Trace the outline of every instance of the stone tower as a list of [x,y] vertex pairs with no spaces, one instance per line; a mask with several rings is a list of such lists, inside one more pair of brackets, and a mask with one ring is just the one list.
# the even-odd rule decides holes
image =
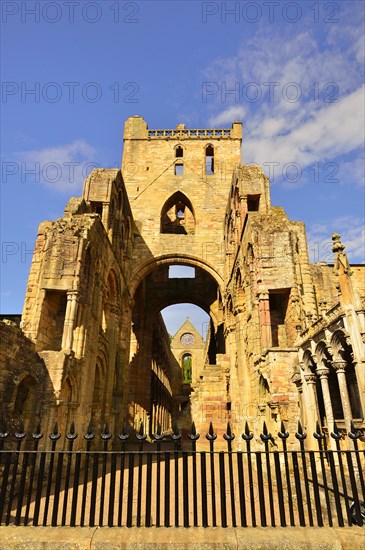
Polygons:
[[[349,266],[339,235],[334,236],[335,265],[309,263],[304,223],[290,220],[281,207],[271,206],[269,182],[259,166],[241,164],[242,124],[236,121],[229,129],[188,129],[181,123],[174,129],[150,130],[143,118],[134,115],[125,122],[122,170],[95,169],[85,181],[82,196],[69,200],[62,218],[40,224],[25,299],[20,329],[9,321],[0,323],[2,335],[0,391],[4,397],[6,413],[14,423],[23,418],[31,427],[40,419],[44,430],[50,431],[56,419],[63,433],[74,419],[78,430],[85,430],[90,423],[98,430],[107,422],[112,430],[119,430],[123,422],[131,429],[140,429],[141,421],[149,435],[159,427],[168,432],[176,422],[182,429],[193,419],[202,433],[212,420],[216,431],[224,431],[228,419],[237,433],[243,430],[246,420],[257,434],[265,420],[269,430],[278,431],[283,420],[293,432],[299,418],[310,434],[318,422],[328,434],[334,421],[345,430],[353,421],[358,429],[364,430],[364,364],[365,303],[364,266]],[[179,356],[174,355],[160,311],[166,306],[187,302],[202,307],[211,320],[198,371],[190,379]],[[191,266],[196,271],[193,278],[170,278],[169,267],[173,265]]]

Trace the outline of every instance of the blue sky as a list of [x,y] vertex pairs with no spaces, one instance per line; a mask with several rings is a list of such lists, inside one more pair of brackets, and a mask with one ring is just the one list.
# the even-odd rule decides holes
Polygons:
[[[159,1],[74,1],[31,2],[2,1],[2,59],[1,138],[2,166],[1,193],[1,311],[5,313],[21,312],[34,242],[39,222],[59,218],[69,197],[80,195],[84,178],[93,166],[120,166],[123,122],[130,115],[138,114],[144,117],[151,128],[172,128],[182,121],[189,127],[227,127],[237,118],[244,122],[243,163],[260,163],[271,178],[272,204],[283,206],[291,219],[304,221],[308,230],[310,261],[331,261],[330,236],[335,231],[341,232],[351,263],[364,262],[364,5],[363,1],[241,2]],[[169,331],[177,330],[176,312],[170,314]],[[207,319],[190,316],[200,330]],[[183,323],[189,309],[180,309]]]

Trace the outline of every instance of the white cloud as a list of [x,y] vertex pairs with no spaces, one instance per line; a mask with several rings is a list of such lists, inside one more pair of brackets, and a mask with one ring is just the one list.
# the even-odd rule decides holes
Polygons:
[[362,220],[348,216],[343,216],[328,221],[310,225],[307,233],[309,256],[311,262],[325,261],[329,263],[333,263],[334,255],[332,252],[332,244],[331,235],[334,233],[340,233],[341,237],[341,241],[345,246],[345,252],[347,253],[350,263],[365,263],[365,228]]
[[[302,169],[317,161],[322,161],[334,158],[338,155],[351,152],[362,146],[364,139],[364,98],[365,86],[363,86],[337,103],[324,107],[315,113],[310,113],[308,119],[302,122],[298,122],[285,136],[278,133],[283,127],[284,118],[270,119],[264,123],[265,138],[261,136],[259,130],[253,132],[245,147],[245,162],[255,162],[261,164],[275,160],[283,165],[289,162],[297,162]],[[287,117],[289,128],[292,121],[290,115]]]
[[[243,119],[245,132],[244,163],[279,162],[282,167],[291,162],[297,162],[302,170],[317,162],[336,161],[338,156],[353,153],[353,167],[352,172],[356,171],[355,185],[359,185],[359,174],[363,165],[361,158],[361,150],[364,140],[364,96],[365,88],[363,84],[363,36],[361,24],[348,9],[342,15],[342,26],[324,26],[320,35],[310,24],[300,34],[295,34],[295,29],[278,31],[267,36],[258,31],[251,40],[245,40],[235,55],[227,59],[217,58],[204,73],[204,77],[215,83],[217,92],[207,97],[210,124],[231,121],[233,113]],[[248,97],[246,85],[251,81],[261,93],[257,100]],[[224,90],[230,90],[239,88],[239,96],[232,94],[224,94]],[[299,96],[298,101],[290,101],[297,89]],[[347,175],[342,168],[341,177]]]
[[93,168],[101,165],[96,162],[96,150],[84,140],[80,139],[68,144],[42,149],[19,152],[16,156],[20,166],[19,172],[23,181],[32,183],[36,182],[58,191],[66,192],[70,192],[81,189],[84,180]]
[[241,120],[246,114],[246,109],[242,106],[232,106],[215,116],[212,116],[209,120],[209,127],[221,127],[225,125],[229,125],[233,123],[233,122],[237,120]]
[[352,161],[344,162],[339,164],[339,170],[336,177],[341,185],[343,181],[344,182],[348,182],[350,185],[357,186],[363,189],[365,185],[365,159],[363,154],[359,154],[357,158]]

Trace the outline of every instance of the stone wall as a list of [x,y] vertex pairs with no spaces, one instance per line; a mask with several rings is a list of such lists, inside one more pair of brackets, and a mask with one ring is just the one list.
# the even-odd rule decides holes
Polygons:
[[8,421],[10,430],[19,429],[23,423],[25,430],[35,430],[38,422],[43,423],[46,416],[49,403],[53,398],[53,389],[49,374],[44,362],[36,352],[34,343],[24,336],[20,328],[10,321],[5,320],[0,322],[0,339],[1,343],[0,352],[0,395],[2,396],[3,410]]

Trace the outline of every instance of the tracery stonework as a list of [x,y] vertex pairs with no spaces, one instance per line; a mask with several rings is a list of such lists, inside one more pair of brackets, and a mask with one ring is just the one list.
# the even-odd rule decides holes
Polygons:
[[[20,328],[5,320],[0,325],[2,336],[0,389],[8,418],[14,423],[24,418],[28,426],[41,420],[43,431],[50,431],[56,419],[63,434],[73,419],[80,433],[91,421],[97,428],[107,422],[111,431],[118,432],[124,421],[130,430],[139,429],[142,421],[149,436],[160,424],[166,432],[175,424],[186,430],[194,419],[198,431],[204,432],[212,420],[216,432],[224,432],[228,419],[236,433],[242,433],[247,419],[252,429],[261,429],[264,420],[270,432],[279,431],[283,419],[294,432],[299,418],[308,433],[315,431],[317,421],[328,432],[334,424],[346,430],[352,421],[358,429],[364,430],[365,390],[364,362],[365,302],[364,266],[350,266],[338,234],[334,234],[335,265],[309,263],[304,223],[290,220],[281,207],[271,206],[269,181],[259,166],[241,164],[242,124],[236,121],[229,129],[188,129],[181,123],[174,129],[150,130],[141,116],[128,117],[124,127],[124,149],[121,169],[95,169],[85,181],[81,198],[70,198],[62,218],[40,224],[31,267]],[[159,311],[170,305],[185,302],[196,304],[209,314],[210,322],[205,343],[192,323],[186,321],[171,343]],[[179,264],[195,268],[195,278],[168,278],[169,266]]]

